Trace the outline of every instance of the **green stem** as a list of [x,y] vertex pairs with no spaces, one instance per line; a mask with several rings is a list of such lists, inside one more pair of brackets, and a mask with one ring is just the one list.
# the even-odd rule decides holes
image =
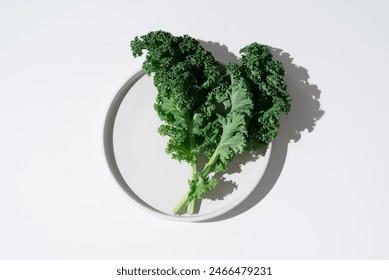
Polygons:
[[193,199],[189,202],[187,212],[188,210],[188,214],[193,215],[195,212],[195,199]]
[[187,205],[190,201],[189,200],[189,193],[188,191],[185,195],[173,209],[173,213],[176,214],[178,214],[183,207]]
[[[183,207],[187,206],[187,213],[191,215],[195,213],[195,199],[191,198],[190,195],[190,191],[188,191],[185,195],[173,209],[173,214],[177,214],[181,211]],[[188,115],[185,115],[185,119],[187,126],[189,141],[191,151],[195,144],[195,141],[193,131],[193,123],[191,119]],[[193,163],[191,164],[192,174],[192,181],[197,175],[197,159],[194,155]]]
[[207,177],[211,172],[214,166],[219,158],[220,155],[218,149],[219,145],[215,150],[207,164],[205,165],[203,170],[202,173],[203,177]]
[[192,171],[192,178],[196,176],[195,175],[197,174],[197,165],[198,164],[194,163],[192,165],[191,163]]
[[[190,203],[194,200],[189,198],[190,191],[188,191],[185,195],[173,209],[173,213],[176,214],[178,214],[181,210],[183,207],[188,206],[188,212],[190,212],[189,209],[192,209],[192,206],[190,206]],[[192,165],[191,163],[192,171],[192,178],[196,175],[197,171],[197,167],[195,163],[193,163]]]
[[[187,213],[190,214],[194,214],[195,210],[195,199],[191,198],[189,198],[189,193],[191,192],[187,192],[185,196],[184,196],[173,210],[173,214],[178,214],[181,210],[183,207],[187,206]],[[211,172],[213,168],[220,156],[219,151],[219,145],[215,150],[208,162],[204,167],[204,168],[201,172],[203,178],[207,177]],[[194,164],[191,164],[192,170],[192,178],[194,178],[198,172],[197,168],[196,163],[192,163]]]

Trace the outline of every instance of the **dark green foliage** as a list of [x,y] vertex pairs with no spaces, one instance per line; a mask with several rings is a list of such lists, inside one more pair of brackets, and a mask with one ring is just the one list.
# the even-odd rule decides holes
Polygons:
[[[220,65],[211,54],[203,49],[198,41],[186,35],[177,37],[165,31],[155,31],[134,39],[130,44],[134,57],[141,56],[146,51],[143,67],[148,75],[153,75],[158,94],[154,106],[159,117],[164,123],[159,129],[159,134],[170,137],[165,151],[175,159],[187,162],[192,166],[193,173],[189,183],[189,191],[173,211],[177,214],[184,206],[188,206],[188,213],[193,214],[195,199],[201,199],[204,193],[211,190],[217,185],[217,180],[210,175],[226,170],[228,164],[234,156],[246,150],[257,149],[267,145],[277,134],[280,114],[289,112],[291,101],[283,79],[284,71],[281,63],[274,60],[267,46],[256,43],[244,47],[240,52],[241,56],[236,63],[230,63],[224,66]],[[204,153],[209,160],[202,169],[198,170],[197,164],[200,153]]]

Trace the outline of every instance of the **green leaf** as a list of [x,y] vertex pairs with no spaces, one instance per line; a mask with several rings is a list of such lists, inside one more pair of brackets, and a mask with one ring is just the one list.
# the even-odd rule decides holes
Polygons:
[[169,99],[165,97],[161,97],[160,102],[158,106],[158,111],[162,117],[163,116],[166,116],[166,118],[164,117],[163,118],[170,123],[180,127],[187,128],[188,126],[188,120],[185,113],[182,108],[181,108],[175,103],[174,103],[172,99]]

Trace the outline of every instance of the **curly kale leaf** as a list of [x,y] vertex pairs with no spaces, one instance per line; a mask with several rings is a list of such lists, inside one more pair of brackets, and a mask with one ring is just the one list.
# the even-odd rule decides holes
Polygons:
[[[143,68],[148,75],[154,74],[154,83],[158,91],[154,107],[160,119],[166,123],[159,128],[160,134],[169,137],[168,145],[166,150],[173,158],[181,161],[185,161],[194,165],[202,144],[196,140],[193,131],[194,116],[200,114],[199,110],[206,100],[209,91],[216,87],[220,78],[219,65],[211,54],[203,49],[198,41],[186,35],[184,36],[176,37],[167,32],[161,31],[154,31],[140,37],[136,37],[131,43],[131,48],[134,56],[141,56],[146,51],[147,53],[143,64]],[[207,120],[203,117],[203,123]]]
[[239,67],[245,77],[253,96],[254,107],[252,117],[248,127],[249,141],[248,149],[257,149],[267,145],[272,140],[276,137],[279,124],[279,120],[281,113],[288,113],[291,105],[291,100],[290,96],[287,92],[287,87],[284,81],[283,77],[285,73],[281,62],[273,60],[270,50],[267,46],[256,43],[253,43],[240,50],[241,57],[238,62]]

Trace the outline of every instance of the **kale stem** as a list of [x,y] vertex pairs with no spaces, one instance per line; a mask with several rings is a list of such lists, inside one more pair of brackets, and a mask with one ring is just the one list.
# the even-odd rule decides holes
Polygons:
[[196,175],[197,171],[197,164],[196,163],[192,163],[191,165],[192,169],[192,178]]
[[188,210],[188,214],[193,215],[195,212],[195,199],[193,199],[189,202],[187,212]]
[[205,177],[207,177],[211,172],[215,164],[219,158],[220,155],[217,147],[216,149],[207,163],[204,167],[203,172],[202,170],[202,175]]
[[[188,191],[185,195],[173,209],[173,213],[176,214],[178,214],[181,210],[181,209],[187,205],[188,207],[188,211],[189,213],[191,208],[192,210],[191,202],[194,200],[189,198],[190,191]],[[192,171],[192,178],[194,178],[197,172],[197,168],[196,163],[192,163],[191,165]],[[194,206],[193,207],[194,209]]]
[[183,207],[189,203],[190,203],[189,198],[189,193],[188,191],[185,195],[173,209],[173,213],[176,214],[178,214]]

